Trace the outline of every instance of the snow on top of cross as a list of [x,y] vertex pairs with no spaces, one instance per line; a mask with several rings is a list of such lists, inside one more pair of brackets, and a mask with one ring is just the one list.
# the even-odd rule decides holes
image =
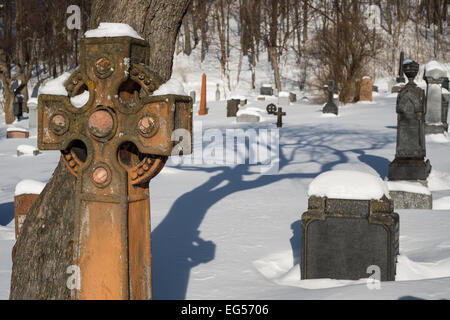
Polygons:
[[309,185],[308,196],[313,196],[326,197],[336,199],[348,199],[363,200],[380,199],[384,196],[390,198],[387,187],[384,181],[378,176],[371,174],[358,171],[344,170],[335,170],[325,172],[316,177]]
[[171,78],[171,79],[162,85],[155,91],[154,90],[153,95],[164,95],[171,94],[182,95],[186,95],[183,84],[178,80],[174,78]]
[[113,23],[101,22],[97,29],[88,30],[84,35],[86,38],[109,37],[122,37],[127,36],[142,40],[144,40],[132,27],[127,24],[121,23]]
[[44,188],[46,184],[42,182],[34,180],[28,179],[26,179],[21,181],[16,185],[15,192],[15,196],[16,196],[24,194],[40,194]]
[[67,81],[71,74],[68,72],[66,72],[54,79],[47,82],[44,86],[40,87],[39,92],[39,94],[60,95],[68,96],[68,93],[65,87],[64,88],[64,83]]

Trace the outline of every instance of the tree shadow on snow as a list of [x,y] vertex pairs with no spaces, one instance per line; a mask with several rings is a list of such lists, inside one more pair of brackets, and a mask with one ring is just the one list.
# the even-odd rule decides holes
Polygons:
[[[186,171],[203,171],[211,174],[207,181],[176,199],[166,216],[152,232],[152,259],[153,289],[154,299],[185,299],[188,286],[191,269],[200,264],[212,261],[215,257],[216,244],[209,240],[202,239],[199,235],[199,228],[209,209],[223,198],[235,193],[267,186],[286,179],[312,179],[321,173],[333,169],[337,164],[349,162],[346,153],[358,152],[363,155],[365,151],[380,149],[386,145],[395,141],[395,137],[386,136],[376,132],[341,130],[333,130],[329,127],[309,126],[284,128],[280,132],[280,144],[279,173],[274,175],[262,175],[251,170],[253,165],[246,165],[208,167],[180,165],[176,168]],[[295,263],[300,263],[301,233],[300,220],[292,224],[293,235],[291,239],[292,250]],[[289,165],[307,163],[319,163],[319,169],[314,172],[283,173],[283,168]],[[293,157],[299,152],[308,158],[297,160]],[[244,180],[244,176],[253,175],[260,175],[254,180]],[[353,146],[348,149],[342,147],[344,141]],[[307,208],[295,208],[301,212]],[[341,148],[332,146],[340,144]],[[360,147],[355,149],[360,143]]]
[[4,203],[0,204],[0,226],[7,226],[14,218],[14,203],[12,202],[7,202],[9,203]]

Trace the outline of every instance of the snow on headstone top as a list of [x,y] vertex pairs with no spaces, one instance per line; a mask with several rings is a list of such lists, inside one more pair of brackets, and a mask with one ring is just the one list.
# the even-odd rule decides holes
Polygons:
[[446,73],[442,66],[439,62],[432,60],[426,64],[424,70],[425,76],[434,78],[436,79],[442,77],[446,77]]
[[289,97],[289,92],[284,91],[280,91],[278,95],[280,97]]
[[71,74],[68,72],[66,72],[54,79],[49,81],[43,86],[39,88],[39,94],[60,95],[68,96],[68,93],[65,87],[64,88],[64,83],[68,80]]
[[363,200],[380,199],[384,196],[390,198],[388,189],[385,183],[380,177],[371,174],[358,171],[344,170],[335,170],[331,171],[325,172],[318,176],[310,183],[308,191],[308,196],[313,196],[326,197],[336,199],[348,199]]
[[21,181],[16,185],[15,192],[15,196],[16,196],[24,194],[40,194],[44,188],[46,184],[42,182],[29,179],[26,179]]
[[171,79],[162,85],[155,91],[154,90],[153,95],[165,95],[169,94],[182,95],[186,95],[183,84],[178,80],[174,78],[171,78]]
[[362,77],[363,81],[365,79],[371,79],[371,77],[369,76],[364,76]]
[[11,126],[9,127],[8,127],[6,131],[8,132],[17,131],[24,132],[28,132],[29,130],[24,128]]
[[142,40],[144,40],[132,27],[127,24],[119,23],[110,23],[102,22],[97,29],[88,30],[84,35],[87,38],[110,37],[122,37],[127,36]]
[[399,191],[415,193],[422,194],[430,195],[431,194],[430,190],[419,182],[411,181],[389,181],[387,182],[389,191]]
[[413,62],[413,60],[409,58],[408,58],[403,61],[403,65]]
[[262,87],[267,87],[272,88],[272,85],[270,84],[262,84]]

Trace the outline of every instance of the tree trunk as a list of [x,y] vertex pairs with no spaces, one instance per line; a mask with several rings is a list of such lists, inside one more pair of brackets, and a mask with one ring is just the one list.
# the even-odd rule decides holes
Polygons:
[[[74,193],[76,181],[60,159],[52,178],[28,213],[21,233],[14,247],[12,256],[13,262],[10,299],[70,299],[70,290],[65,286],[70,275],[65,272],[72,263],[72,248],[74,232]],[[175,44],[175,40],[188,4],[190,0],[156,0],[152,1],[138,0],[115,0],[108,1],[94,0],[92,4],[91,27],[95,27],[102,21],[127,23],[147,39],[150,43],[150,66],[166,81],[170,78],[172,70],[172,61]]]
[[15,119],[13,107],[14,95],[13,91],[11,90],[4,84],[3,90],[4,100],[5,124],[11,124],[13,123]]

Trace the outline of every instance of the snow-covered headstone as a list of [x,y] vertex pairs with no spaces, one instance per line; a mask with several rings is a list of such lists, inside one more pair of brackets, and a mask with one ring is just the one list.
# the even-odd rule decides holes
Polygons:
[[308,210],[302,214],[302,240],[301,279],[310,279],[328,278],[335,279],[356,280],[368,277],[369,268],[375,265],[379,268],[379,281],[394,281],[396,270],[396,258],[399,252],[399,215],[393,211],[393,205],[389,195],[387,187],[380,177],[364,172],[344,170],[324,172],[314,179],[309,186],[308,195]]
[[427,84],[427,99],[426,103],[427,109],[425,119],[426,124],[425,129],[425,134],[436,134],[443,133],[445,129],[443,118],[442,101],[442,85],[446,77],[446,73],[442,66],[437,61],[431,61],[425,65],[424,78]]
[[37,116],[38,102],[37,98],[30,98],[27,103],[29,110],[29,129],[33,129],[37,128],[38,122]]
[[289,92],[284,91],[280,91],[278,95],[278,104],[281,106],[285,106],[285,107],[289,106],[290,103],[290,99]]
[[268,84],[263,84],[260,89],[260,94],[263,95],[272,96],[273,94],[273,90],[272,85]]
[[333,114],[337,115],[338,113],[338,107],[335,101],[335,91],[339,91],[339,88],[335,85],[333,80],[330,80],[327,86],[324,86],[324,91],[325,89],[328,95],[328,100],[324,107],[323,108],[323,113],[326,114],[330,113]]
[[15,230],[16,240],[19,235],[26,218],[28,212],[33,204],[37,199],[44,188],[46,183],[29,179],[20,181],[16,186],[15,191],[14,202]]

